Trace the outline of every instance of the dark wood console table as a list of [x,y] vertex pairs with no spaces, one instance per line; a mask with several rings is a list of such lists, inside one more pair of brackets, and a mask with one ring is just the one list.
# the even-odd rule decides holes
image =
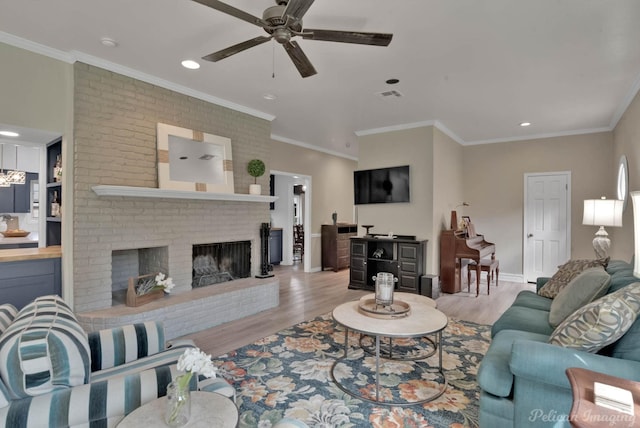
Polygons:
[[351,259],[350,266],[350,279],[349,288],[375,290],[375,282],[373,278],[380,272],[389,272],[398,278],[397,290],[403,292],[420,293],[420,280],[424,272],[424,261],[426,254],[426,248],[427,240],[418,240],[399,237],[395,239],[383,237],[369,236],[365,237],[351,237],[350,242],[350,255]]

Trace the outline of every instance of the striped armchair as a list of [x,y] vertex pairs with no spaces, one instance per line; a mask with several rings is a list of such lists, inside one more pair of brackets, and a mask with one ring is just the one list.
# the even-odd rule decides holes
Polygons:
[[[186,348],[196,346],[190,341],[182,341],[165,347],[164,326],[159,322],[148,322],[89,333],[79,332],[73,313],[60,298],[53,296],[38,299],[17,313],[6,305],[0,306],[0,427],[24,428],[43,427],[70,427],[89,426],[114,427],[123,417],[142,405],[166,394],[166,386],[179,374],[175,364]],[[194,376],[191,387],[212,391],[234,398],[234,389],[222,379],[208,379],[200,383]]]

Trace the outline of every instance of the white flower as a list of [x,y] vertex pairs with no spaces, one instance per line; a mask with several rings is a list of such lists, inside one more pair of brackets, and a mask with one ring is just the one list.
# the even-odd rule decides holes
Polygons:
[[156,287],[162,289],[163,289],[164,292],[169,294],[174,287],[175,286],[173,282],[171,277],[165,277],[164,273],[161,272],[156,275],[155,279]]
[[211,356],[204,353],[198,348],[188,348],[180,357],[177,364],[178,370],[184,371],[192,373],[197,373],[208,378],[215,377],[217,370],[213,365],[211,360]]

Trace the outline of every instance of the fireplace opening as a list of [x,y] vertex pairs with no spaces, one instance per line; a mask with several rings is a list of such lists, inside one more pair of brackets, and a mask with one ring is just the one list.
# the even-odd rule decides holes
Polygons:
[[195,288],[223,282],[231,281],[235,279],[246,278],[251,275],[251,245],[250,241],[237,241],[229,242],[193,245],[193,264],[192,287]]
[[154,273],[161,272],[169,275],[168,268],[168,246],[161,247],[141,248],[123,250],[116,250],[112,251],[112,270],[111,274],[112,290],[112,305],[121,304],[125,303],[129,278]]

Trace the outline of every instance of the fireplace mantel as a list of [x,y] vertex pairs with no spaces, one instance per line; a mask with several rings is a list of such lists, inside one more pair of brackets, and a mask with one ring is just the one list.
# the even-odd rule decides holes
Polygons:
[[219,200],[230,201],[253,202],[275,202],[279,197],[272,196],[254,195],[246,194],[216,193],[193,191],[172,190],[164,189],[140,187],[105,185],[96,185],[91,188],[98,196],[103,196],[107,197],[112,196],[132,197],[155,198],[185,199],[204,200]]

